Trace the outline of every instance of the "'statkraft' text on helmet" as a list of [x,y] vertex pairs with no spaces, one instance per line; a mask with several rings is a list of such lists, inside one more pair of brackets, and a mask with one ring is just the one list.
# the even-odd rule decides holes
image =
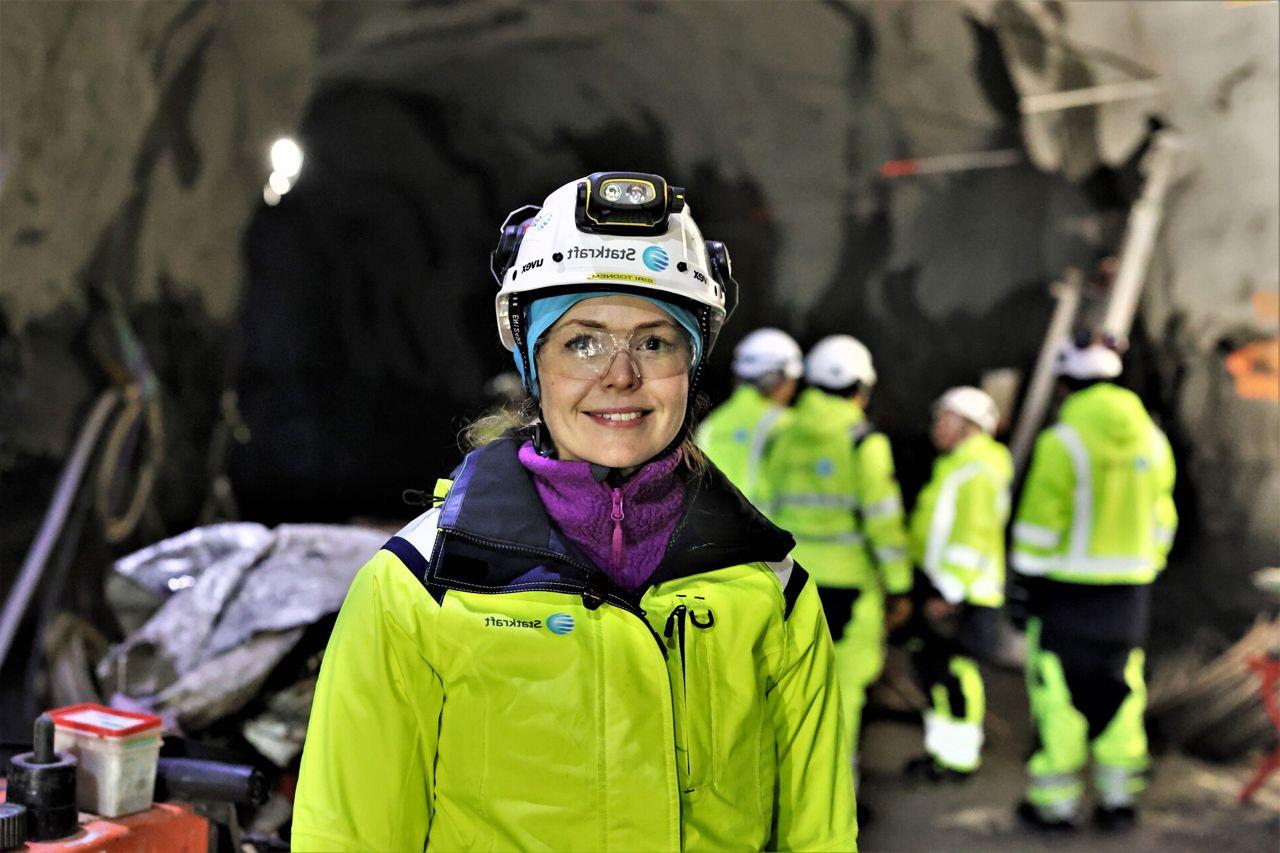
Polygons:
[[721,242],[705,241],[690,212],[683,189],[669,185],[660,175],[603,171],[569,183],[550,193],[541,207],[527,206],[511,213],[500,229],[499,244],[491,256],[491,269],[500,287],[495,304],[500,341],[510,351],[523,342],[520,306],[539,297],[568,292],[601,291],[632,293],[685,304],[698,315],[705,341],[705,353],[709,353],[738,296],[728,252]]
[[877,379],[869,350],[857,339],[848,335],[833,335],[822,339],[810,350],[805,360],[805,379],[809,384],[832,390],[841,390],[851,387],[855,382],[872,387]]

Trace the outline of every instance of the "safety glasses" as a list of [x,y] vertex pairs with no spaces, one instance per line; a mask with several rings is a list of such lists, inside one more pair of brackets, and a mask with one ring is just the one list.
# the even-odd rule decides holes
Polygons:
[[631,361],[633,371],[643,379],[652,380],[672,377],[689,371],[692,359],[692,346],[684,332],[673,326],[664,325],[638,328],[627,332],[587,327],[571,323],[548,333],[537,353],[539,372],[573,379],[597,379],[609,371],[619,354],[625,354]]

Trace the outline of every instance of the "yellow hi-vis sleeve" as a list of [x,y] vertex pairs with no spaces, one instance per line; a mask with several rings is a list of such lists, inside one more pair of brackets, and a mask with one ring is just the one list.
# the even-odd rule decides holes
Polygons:
[[767,849],[800,851],[855,850],[857,830],[851,762],[852,748],[842,722],[832,643],[815,585],[810,578],[801,591],[790,616],[785,623],[785,638],[777,681],[766,692],[774,727],[777,747],[778,781],[773,837]]
[[386,605],[390,600],[403,602],[421,595],[434,608],[434,602],[394,555],[381,550],[358,573],[343,604],[323,659],[311,712],[295,804],[292,832],[293,851],[422,851],[432,816],[434,758],[443,693],[440,681],[408,634],[413,629]]
[[1060,438],[1050,429],[1038,435],[1013,526],[1011,563],[1016,571],[1029,575],[1042,575],[1054,565],[1052,555],[1064,553],[1068,547],[1073,514],[1073,494],[1075,478],[1070,458]]

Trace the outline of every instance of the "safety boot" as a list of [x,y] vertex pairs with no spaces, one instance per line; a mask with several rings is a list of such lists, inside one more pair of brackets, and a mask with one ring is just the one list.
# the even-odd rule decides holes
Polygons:
[[1024,800],[1018,804],[1016,811],[1017,818],[1025,825],[1038,831],[1053,834],[1076,832],[1077,826],[1074,817],[1051,815],[1047,814],[1028,801]]
[[1100,804],[1095,807],[1093,818],[1096,828],[1102,832],[1115,833],[1127,831],[1133,828],[1137,822],[1137,812],[1133,806],[1116,806],[1110,807]]

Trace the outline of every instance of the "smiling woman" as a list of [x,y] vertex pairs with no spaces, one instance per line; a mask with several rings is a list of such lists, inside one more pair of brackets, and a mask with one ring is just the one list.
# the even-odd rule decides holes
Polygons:
[[293,849],[854,849],[856,835],[848,741],[841,727],[830,637],[813,584],[788,555],[795,541],[768,521],[692,447],[691,406],[701,368],[737,295],[726,248],[702,238],[680,190],[654,174],[599,173],[561,187],[539,208],[523,208],[507,219],[494,257],[499,337],[512,354],[530,398],[530,417],[472,452],[436,493],[442,502],[398,533],[361,571],[348,594],[325,656],[308,731],[293,824]]

